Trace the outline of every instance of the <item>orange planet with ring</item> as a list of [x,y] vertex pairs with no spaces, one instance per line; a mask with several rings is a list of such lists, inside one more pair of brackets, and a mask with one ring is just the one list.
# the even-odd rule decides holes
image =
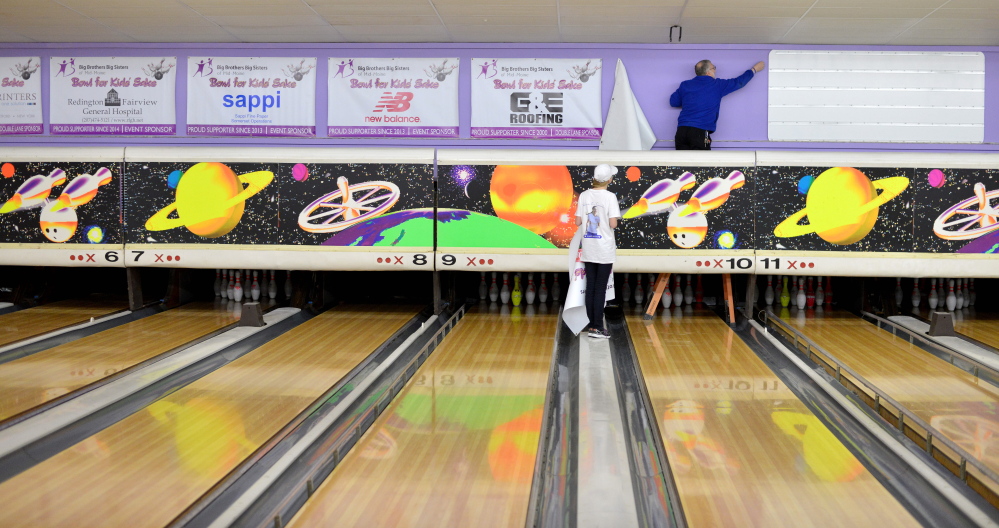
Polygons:
[[569,211],[573,197],[573,186],[570,174],[566,166],[510,166],[500,165],[495,168],[490,183],[490,200],[498,218],[512,222],[537,234],[544,234],[559,225],[562,215]]

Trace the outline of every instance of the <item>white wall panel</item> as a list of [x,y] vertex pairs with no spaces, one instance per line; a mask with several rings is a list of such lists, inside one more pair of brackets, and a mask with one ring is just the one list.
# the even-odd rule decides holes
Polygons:
[[984,103],[985,95],[984,54],[977,52],[888,52],[797,50],[775,50],[770,53],[768,134],[771,141],[894,142],[980,143],[984,141]]

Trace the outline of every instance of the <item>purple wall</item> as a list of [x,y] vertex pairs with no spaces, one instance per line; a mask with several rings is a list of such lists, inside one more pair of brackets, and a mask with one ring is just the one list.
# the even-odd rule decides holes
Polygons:
[[[767,71],[761,73],[743,89],[725,97],[713,148],[748,150],[756,149],[947,151],[999,151],[999,48],[945,47],[804,46],[727,45],[463,44],[360,45],[336,44],[5,44],[0,56],[41,55],[45,73],[42,79],[43,100],[48,100],[48,64],[50,56],[122,56],[177,55],[177,76],[187,77],[187,55],[246,56],[318,56],[317,75],[316,128],[320,136],[313,139],[271,138],[199,138],[186,136],[143,138],[41,136],[25,137],[0,137],[0,146],[160,145],[165,146],[199,145],[316,146],[374,146],[389,147],[412,146],[495,148],[597,148],[597,141],[470,140],[470,79],[472,58],[603,58],[603,111],[605,115],[613,87],[615,64],[620,57],[628,69],[631,85],[659,139],[654,149],[671,149],[678,111],[668,106],[668,97],[681,81],[693,76],[693,66],[699,59],[710,59],[717,65],[719,77],[736,77],[758,60],[766,61],[771,49],[901,50],[936,51],[983,51],[986,58],[986,111],[985,143],[977,145],[768,142],[767,136]],[[324,138],[327,126],[326,78],[329,56],[382,57],[460,57],[460,139],[447,140],[387,139],[353,140]],[[186,87],[180,81],[177,96],[178,131],[186,130]],[[45,121],[48,125],[48,107],[45,103]]]

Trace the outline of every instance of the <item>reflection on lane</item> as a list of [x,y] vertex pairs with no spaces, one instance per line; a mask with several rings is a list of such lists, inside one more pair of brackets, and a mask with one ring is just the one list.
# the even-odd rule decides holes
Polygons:
[[82,300],[65,300],[51,303],[27,309],[0,315],[0,346],[2,346],[69,326],[87,322],[92,318],[96,318],[127,309],[129,305],[125,302],[109,302]]
[[987,383],[908,342],[904,337],[897,337],[847,312],[834,310],[820,315],[805,313],[803,317],[782,317],[827,352],[838,359],[975,456],[992,470],[999,471],[999,388]]
[[916,521],[750,349],[713,312],[685,308],[645,322],[640,315],[628,316],[628,323],[660,428],[688,524],[692,527],[741,526],[896,526],[919,525]]
[[217,370],[0,485],[0,526],[95,526],[160,527],[165,526],[342,377],[418,312],[418,307],[377,307],[343,307],[327,311]]
[[237,320],[229,309],[218,303],[200,302],[182,306],[119,326],[31,355],[0,365],[0,421],[108,376],[233,323]]
[[483,306],[468,313],[292,521],[291,526],[475,526],[524,526],[539,437],[547,377],[558,314],[539,314],[532,305],[523,311],[515,308],[502,313],[500,308]]

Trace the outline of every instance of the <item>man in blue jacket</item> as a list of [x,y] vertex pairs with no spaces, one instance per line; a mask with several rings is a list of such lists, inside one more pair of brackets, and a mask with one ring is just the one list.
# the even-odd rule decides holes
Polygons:
[[670,97],[671,107],[681,107],[675,139],[675,149],[680,150],[710,150],[710,133],[715,131],[722,97],[743,87],[753,78],[754,74],[764,69],[765,62],[757,62],[753,67],[734,79],[716,79],[716,67],[708,60],[701,60],[695,66],[696,78],[682,82],[677,90]]

